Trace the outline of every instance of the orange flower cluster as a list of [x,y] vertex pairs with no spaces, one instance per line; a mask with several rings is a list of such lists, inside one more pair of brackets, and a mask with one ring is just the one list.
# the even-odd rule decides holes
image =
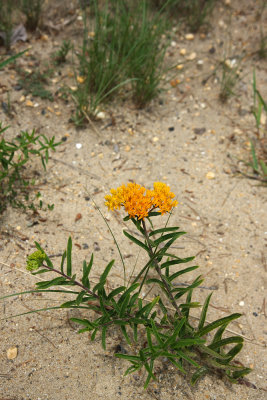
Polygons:
[[163,214],[170,211],[173,207],[177,206],[178,202],[172,199],[176,196],[170,191],[170,188],[165,183],[155,182],[154,185],[154,190],[149,190],[142,186],[135,183],[128,183],[127,186],[123,185],[115,189],[111,189],[111,195],[105,196],[105,204],[110,210],[119,209],[122,205],[131,218],[143,219],[148,216],[149,212],[159,207],[159,211]]

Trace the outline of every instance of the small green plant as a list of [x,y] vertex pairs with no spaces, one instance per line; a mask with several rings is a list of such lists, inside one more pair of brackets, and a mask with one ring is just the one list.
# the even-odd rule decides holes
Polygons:
[[82,48],[78,56],[79,60],[79,76],[75,76],[79,87],[72,93],[76,106],[76,112],[73,118],[78,125],[86,121],[86,115],[95,115],[100,103],[110,99],[122,92],[122,86],[126,92],[131,93],[134,100],[138,107],[143,107],[157,95],[162,74],[163,62],[166,46],[161,44],[161,36],[165,29],[163,21],[158,15],[151,17],[148,12],[146,1],[142,0],[137,4],[127,4],[122,0],[116,1],[106,2],[104,8],[99,6],[98,2],[94,0],[94,24],[90,33],[87,24],[87,19],[85,11],[83,11],[84,27],[84,36]]
[[[21,207],[25,209],[28,207],[33,208],[34,204],[30,203],[29,196],[31,184],[29,175],[25,167],[35,155],[36,156],[40,157],[44,169],[46,169],[46,165],[48,161],[50,150],[54,151],[55,149],[60,143],[55,143],[55,138],[49,139],[44,135],[37,135],[34,130],[30,133],[23,131],[12,141],[5,140],[4,133],[8,127],[2,127],[0,122],[0,208],[0,213],[2,213],[9,202],[13,206]],[[43,207],[39,199],[39,208]],[[23,195],[24,201],[20,200]]]
[[73,47],[70,40],[64,40],[61,47],[60,48],[57,52],[53,54],[53,58],[55,65],[60,65],[66,62],[66,58],[69,52],[72,48]]
[[31,31],[35,31],[38,26],[39,23],[42,10],[42,5],[43,7],[44,0],[20,0],[20,8],[23,13],[26,17],[26,22],[25,24],[27,29]]
[[45,88],[48,83],[48,79],[52,74],[53,72],[50,68],[42,72],[38,69],[31,72],[27,72],[18,68],[18,74],[22,77],[18,79],[18,83],[24,90],[24,95],[31,94],[35,97],[39,97],[43,99],[47,99],[53,102],[54,97],[51,91]]
[[[149,259],[134,277],[134,273],[127,279],[124,261],[117,243],[124,271],[124,285],[111,289],[107,283],[108,276],[114,264],[114,260],[108,263],[96,284],[89,278],[93,268],[94,256],[92,255],[89,262],[83,261],[81,278],[77,278],[72,269],[72,241],[69,237],[66,251],[63,254],[60,266],[56,267],[41,246],[35,242],[37,251],[29,255],[27,261],[27,269],[34,274],[55,273],[58,277],[37,282],[37,289],[26,291],[19,294],[46,292],[48,293],[58,292],[73,296],[71,300],[64,302],[61,306],[51,307],[46,309],[72,308],[80,309],[86,314],[84,318],[70,318],[81,326],[79,333],[90,332],[92,341],[100,333],[103,349],[106,349],[106,336],[111,329],[119,328],[129,346],[126,353],[116,353],[116,357],[126,360],[130,363],[125,375],[144,369],[147,375],[144,387],[157,378],[155,368],[162,359],[176,367],[177,371],[185,375],[194,368],[191,378],[192,385],[209,372],[227,376],[233,382],[239,382],[251,370],[233,361],[243,347],[243,338],[239,336],[231,336],[223,337],[229,323],[242,315],[237,313],[207,323],[206,318],[212,293],[208,295],[203,305],[193,299],[194,291],[204,281],[199,274],[188,286],[181,285],[175,280],[197,269],[196,265],[183,268],[184,264],[192,261],[194,257],[181,258],[171,252],[171,246],[185,233],[177,227],[168,227],[167,222],[163,228],[155,228],[152,221],[162,214],[169,213],[178,204],[169,188],[165,183],[156,182],[152,191],[133,183],[111,190],[111,195],[106,196],[106,206],[112,210],[123,207],[128,214],[123,220],[132,222],[136,231],[135,235],[124,229],[125,237],[142,249]],[[198,324],[191,317],[191,310],[201,308]],[[151,299],[146,298],[150,292]],[[35,312],[31,311],[20,315]]]

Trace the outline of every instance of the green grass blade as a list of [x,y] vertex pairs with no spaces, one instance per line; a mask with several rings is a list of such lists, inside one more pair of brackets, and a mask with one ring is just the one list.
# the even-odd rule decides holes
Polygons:
[[199,322],[198,326],[198,330],[201,330],[203,328],[206,318],[206,316],[210,300],[213,293],[210,293],[207,297],[203,306]]
[[66,253],[67,261],[67,274],[70,278],[72,275],[72,241],[71,237],[69,237],[67,247]]

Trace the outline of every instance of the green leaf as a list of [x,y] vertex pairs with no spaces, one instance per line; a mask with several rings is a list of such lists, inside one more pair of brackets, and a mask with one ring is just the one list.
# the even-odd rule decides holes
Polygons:
[[61,263],[61,272],[64,273],[64,264],[66,257],[66,252],[65,250],[62,256]]
[[161,269],[168,267],[172,265],[178,265],[176,264],[186,263],[191,261],[194,260],[195,257],[188,257],[186,258],[176,258],[175,260],[171,260],[166,262],[161,265]]
[[119,316],[121,318],[125,316],[125,314],[130,298],[130,293],[128,293],[121,305]]
[[118,358],[127,359],[125,360],[136,362],[140,362],[141,360],[140,361],[140,356],[129,355],[127,354],[115,353],[115,356]]
[[176,350],[184,347],[196,345],[200,345],[206,342],[204,341],[206,340],[195,337],[197,338],[193,338],[179,339],[178,340],[173,347]]
[[49,281],[47,281],[37,282],[36,285],[39,289],[46,289],[52,286],[61,285],[65,285],[70,283],[63,277],[58,277],[53,279]]
[[200,368],[200,365],[196,362],[183,351],[181,350],[176,350],[176,352],[180,357],[184,359],[192,365],[198,368]]
[[208,347],[203,345],[200,345],[199,348],[200,351],[218,360],[223,360],[228,362],[228,357],[219,353],[214,351]]
[[203,328],[206,318],[206,316],[209,304],[212,294],[211,292],[207,297],[203,306],[199,322],[198,326],[198,330],[201,330]]
[[147,319],[149,314],[153,308],[158,302],[160,298],[160,296],[158,296],[154,298],[153,301],[147,304],[139,310],[136,314],[136,316],[137,318],[143,316]]
[[209,348],[213,350],[217,350],[219,348],[228,344],[237,343],[243,343],[243,338],[239,336],[234,336],[232,337],[226,338],[213,343],[208,346]]
[[245,375],[251,372],[253,370],[250,368],[244,368],[239,371],[234,371],[232,376],[234,380],[241,378]]
[[121,325],[120,327],[123,334],[128,344],[131,345],[131,341],[127,333],[127,331],[125,325]]
[[[83,301],[84,296],[88,294],[87,293],[85,290],[82,290],[79,294],[76,299],[76,305],[79,306]],[[87,299],[86,300],[87,302]]]
[[99,283],[94,286],[93,290],[94,294],[97,290],[101,290],[104,286],[106,282],[106,279],[115,261],[116,260],[112,260],[106,267],[103,273],[101,274]]
[[211,323],[207,325],[203,328],[199,330],[198,330],[197,334],[200,336],[204,336],[205,335],[211,331],[222,325],[227,324],[232,321],[240,317],[243,314],[235,313],[227,317],[222,318]]
[[[123,302],[125,297],[130,293],[136,289],[139,285],[139,283],[135,283],[133,284],[123,293],[118,302],[118,304],[122,303]],[[130,304],[132,307],[132,300],[131,298]],[[138,298],[138,293],[137,293],[134,295],[133,296],[137,295]]]
[[88,320],[87,319],[71,318],[69,319],[75,323],[77,323],[83,325],[89,330],[91,330],[95,328],[94,324]]
[[108,300],[110,300],[120,293],[126,289],[126,287],[125,286],[121,286],[117,288],[116,288],[110,292],[108,296]]
[[155,323],[154,320],[150,319],[152,320],[150,320],[153,333],[159,345],[162,347],[164,346],[164,343],[161,338]]
[[69,237],[67,247],[66,253],[67,259],[67,275],[70,276],[72,275],[72,241],[71,237]]
[[221,326],[219,328],[215,334],[213,339],[212,342],[213,343],[217,342],[217,341],[221,340],[222,335],[226,328],[228,324],[226,324],[228,323],[224,324]]
[[168,338],[164,344],[164,348],[165,350],[168,346],[172,346],[170,345],[175,342],[178,335],[182,327],[186,321],[186,317],[183,317],[179,322],[174,325],[174,331],[172,335]]
[[146,281],[147,286],[149,284],[155,284],[155,283],[159,285],[161,287],[165,286],[164,285],[162,281],[156,278],[151,278],[147,280]]
[[185,269],[179,271],[173,274],[169,277],[169,281],[171,281],[178,277],[179,276],[191,271],[192,271],[198,268],[198,266],[191,266],[193,267],[189,267]]
[[124,229],[123,231],[124,235],[136,244],[144,249],[148,252],[149,252],[149,250],[148,246],[144,244],[144,243],[137,239],[126,231]]
[[169,232],[176,231],[180,228],[178,227],[165,227],[167,228],[163,228],[157,229],[149,233],[149,237],[152,236],[156,235],[160,233],[164,233]]
[[93,264],[93,261],[94,257],[92,253],[90,260],[91,261],[87,264],[85,260],[83,262],[83,274],[82,281],[83,285],[89,289],[90,289],[90,283],[88,278]]
[[209,372],[209,369],[207,367],[203,366],[203,367],[197,369],[197,370],[193,375],[191,379],[191,384],[194,385],[195,385],[195,384],[198,380]]
[[172,233],[168,233],[170,234],[163,235],[159,238],[155,240],[154,241],[154,242],[157,247],[160,243],[164,242],[169,239],[174,240],[175,240],[179,237],[185,234],[187,232],[174,232]]

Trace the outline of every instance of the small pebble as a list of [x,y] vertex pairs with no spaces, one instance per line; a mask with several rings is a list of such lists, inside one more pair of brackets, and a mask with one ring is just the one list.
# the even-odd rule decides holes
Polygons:
[[170,127],[167,129],[171,132],[175,130],[176,129],[172,126],[173,127]]
[[257,317],[259,315],[255,312],[253,312],[253,316]]
[[245,304],[245,302],[244,301],[240,301],[239,304],[239,306],[243,307]]
[[213,172],[209,172],[206,174],[206,178],[211,180],[215,178],[215,173]]
[[185,39],[190,41],[193,40],[194,40],[194,34],[190,33],[189,33],[185,35]]
[[197,55],[196,52],[192,52],[191,54],[186,57],[187,60],[192,61],[196,58]]
[[187,52],[188,51],[184,48],[180,50],[180,55],[185,55]]
[[81,149],[82,148],[82,144],[80,143],[76,143],[76,147],[77,149]]
[[82,246],[83,249],[88,249],[89,247],[87,243],[83,243]]
[[12,360],[16,358],[18,353],[18,349],[15,345],[15,347],[12,347],[7,350],[7,358],[10,360]]

